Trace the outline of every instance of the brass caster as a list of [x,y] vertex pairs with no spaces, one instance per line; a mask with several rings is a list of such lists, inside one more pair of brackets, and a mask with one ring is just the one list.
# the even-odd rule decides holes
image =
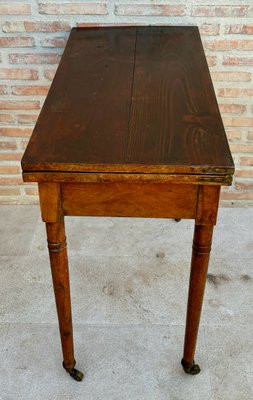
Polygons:
[[198,364],[195,364],[194,359],[191,365],[186,365],[186,364],[182,358],[181,364],[183,367],[185,373],[192,375],[197,375],[201,370]]
[[69,373],[69,374],[74,380],[79,381],[79,382],[83,380],[84,376],[84,374],[80,371],[74,368],[75,367],[71,368],[66,368],[64,364],[64,363],[63,361],[63,366],[67,373]]
[[180,222],[182,220],[179,218],[175,218],[176,223],[177,222]]

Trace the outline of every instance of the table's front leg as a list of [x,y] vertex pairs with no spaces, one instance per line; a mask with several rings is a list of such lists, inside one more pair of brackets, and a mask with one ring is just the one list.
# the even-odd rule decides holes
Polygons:
[[80,381],[83,379],[83,374],[75,368],[72,320],[69,275],[67,250],[67,246],[65,234],[64,219],[61,209],[60,191],[58,185],[50,184],[40,184],[39,190],[40,194],[40,201],[43,220],[46,222],[46,228],[50,261],[53,284],[56,304],[58,317],[61,340],[63,357],[63,367],[75,380]]
[[201,371],[199,365],[195,363],[194,359],[199,325],[207,275],[210,254],[212,241],[213,227],[216,222],[220,188],[213,186],[204,186],[199,188],[199,193],[193,243],[190,278],[188,300],[185,335],[184,352],[183,358],[181,362],[185,372],[194,375],[198,374]]

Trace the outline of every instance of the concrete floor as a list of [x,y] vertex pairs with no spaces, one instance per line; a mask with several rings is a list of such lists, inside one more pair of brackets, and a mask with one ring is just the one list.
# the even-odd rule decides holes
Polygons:
[[74,382],[61,367],[62,360],[44,228],[37,206],[0,206],[0,351],[1,355],[0,400],[103,400],[181,400],[185,399],[204,400],[253,400],[253,237],[252,233],[253,209],[221,209],[215,232],[196,356],[196,360],[201,366],[202,372],[194,377],[185,374],[180,365],[182,353],[193,222],[185,220],[177,224],[174,220],[91,218],[66,218],[66,228],[68,237],[76,358],[78,367],[86,374],[82,383]]

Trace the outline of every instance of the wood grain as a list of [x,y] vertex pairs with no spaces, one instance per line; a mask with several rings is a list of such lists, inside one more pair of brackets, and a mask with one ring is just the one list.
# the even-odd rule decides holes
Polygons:
[[60,186],[58,183],[50,182],[40,182],[38,186],[39,188],[39,194],[41,214],[42,220],[45,222],[57,222],[62,217],[61,200]]
[[232,177],[231,175],[211,175],[207,176],[191,174],[193,175],[181,174],[155,174],[147,173],[149,174],[127,173],[84,173],[54,172],[23,172],[23,180],[26,182],[66,182],[73,183],[102,182],[107,183],[120,182],[145,183],[149,182],[158,183],[171,183],[180,184],[185,183],[199,185],[199,184],[208,185],[231,185]]
[[103,172],[189,174],[218,175],[232,175],[234,167],[216,100],[198,30],[196,27],[113,27],[107,28],[72,29],[69,39],[57,72],[22,161],[23,171],[92,172]]
[[71,308],[70,288],[67,249],[64,222],[62,217],[57,223],[46,223],[46,227],[51,270],[56,304],[60,331],[64,365],[67,368],[73,368],[75,364],[74,355],[73,333]]
[[130,183],[100,183],[70,184],[61,184],[62,202],[63,211],[64,215],[73,215],[125,217],[178,218],[194,218],[196,211],[197,194],[198,190],[197,186],[191,185],[186,185],[155,184],[150,183],[146,184]]

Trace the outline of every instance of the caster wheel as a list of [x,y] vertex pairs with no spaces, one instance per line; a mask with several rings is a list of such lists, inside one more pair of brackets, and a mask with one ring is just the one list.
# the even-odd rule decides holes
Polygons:
[[182,359],[181,363],[183,367],[185,373],[192,375],[197,375],[201,370],[198,364],[195,364],[194,360],[193,363],[190,365],[186,365],[183,359]]
[[74,368],[69,372],[70,375],[74,380],[79,381],[79,382],[83,380],[84,376],[84,374],[80,371]]
[[79,382],[83,380],[84,376],[84,374],[80,371],[74,368],[75,367],[71,368],[66,368],[63,362],[63,367],[66,371],[74,380],[79,381]]
[[179,218],[175,218],[176,223],[177,222],[180,222],[182,220]]

